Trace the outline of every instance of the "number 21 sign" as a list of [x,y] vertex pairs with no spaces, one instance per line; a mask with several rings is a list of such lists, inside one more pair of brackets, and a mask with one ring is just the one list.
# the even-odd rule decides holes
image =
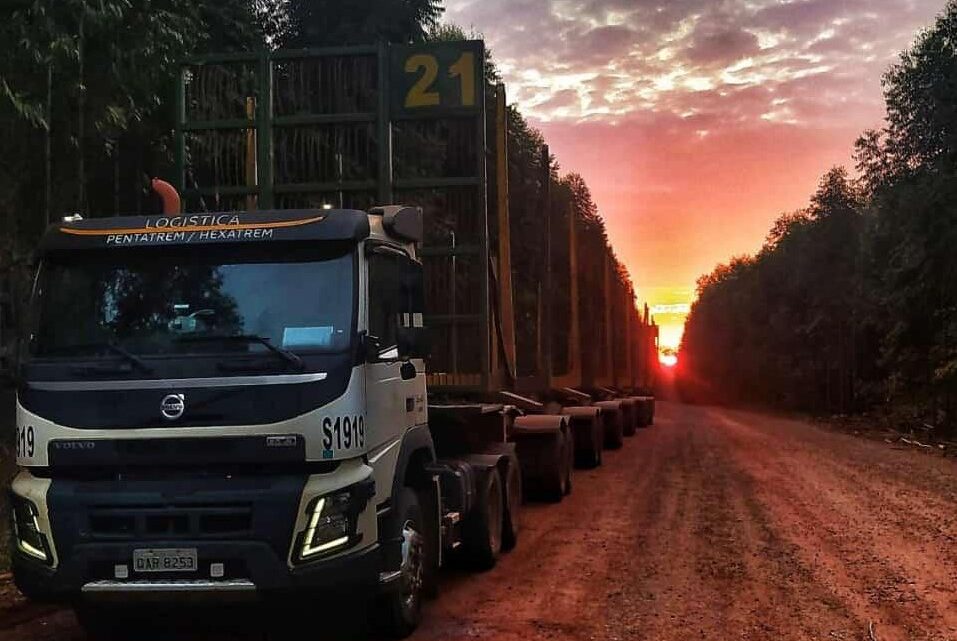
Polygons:
[[392,47],[391,52],[391,88],[393,114],[408,115],[442,112],[469,114],[481,109],[480,101],[484,98],[484,44],[480,41],[461,42]]

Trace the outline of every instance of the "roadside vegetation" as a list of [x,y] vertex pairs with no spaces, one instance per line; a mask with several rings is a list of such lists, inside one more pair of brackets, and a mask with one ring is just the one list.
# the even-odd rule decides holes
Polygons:
[[883,129],[865,132],[856,144],[857,178],[838,167],[825,174],[807,209],[779,217],[758,254],[735,258],[698,280],[698,299],[689,317],[681,353],[681,388],[686,398],[707,402],[747,402],[829,414],[846,414],[880,408],[902,422],[943,435],[957,430],[957,123],[957,3],[950,2],[933,27],[925,31],[883,78],[888,118]]

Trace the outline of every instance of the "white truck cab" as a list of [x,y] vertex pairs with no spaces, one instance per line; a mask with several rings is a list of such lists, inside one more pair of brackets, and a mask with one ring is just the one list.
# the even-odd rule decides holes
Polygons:
[[353,589],[376,600],[388,631],[406,635],[418,621],[421,598],[438,565],[442,522],[435,448],[428,426],[423,331],[423,273],[415,249],[422,236],[421,210],[389,206],[368,213],[356,211],[294,211],[99,219],[54,225],[42,242],[25,357],[19,373],[17,413],[17,476],[10,489],[14,515],[14,575],[19,588],[31,598],[74,604],[88,627],[101,634],[117,626],[101,615],[104,604],[131,599],[150,600],[263,598],[306,590]]

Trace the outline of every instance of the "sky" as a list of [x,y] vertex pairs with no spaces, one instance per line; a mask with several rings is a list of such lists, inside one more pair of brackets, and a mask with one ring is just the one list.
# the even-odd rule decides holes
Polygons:
[[697,278],[733,256],[757,252],[776,216],[805,207],[821,176],[833,165],[853,166],[853,143],[865,129],[879,127],[884,116],[881,75],[945,6],[944,0],[446,0],[446,19],[483,36],[507,82],[509,98],[544,134],[563,171],[583,174],[605,219],[615,251],[628,268],[643,300],[652,304],[662,330],[662,346],[676,347]]

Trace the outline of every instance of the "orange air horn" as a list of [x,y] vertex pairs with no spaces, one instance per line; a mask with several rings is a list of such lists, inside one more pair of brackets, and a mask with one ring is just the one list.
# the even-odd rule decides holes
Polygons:
[[163,215],[176,215],[181,213],[181,199],[176,189],[169,183],[160,179],[153,178],[151,185],[153,190],[159,195],[163,204]]

